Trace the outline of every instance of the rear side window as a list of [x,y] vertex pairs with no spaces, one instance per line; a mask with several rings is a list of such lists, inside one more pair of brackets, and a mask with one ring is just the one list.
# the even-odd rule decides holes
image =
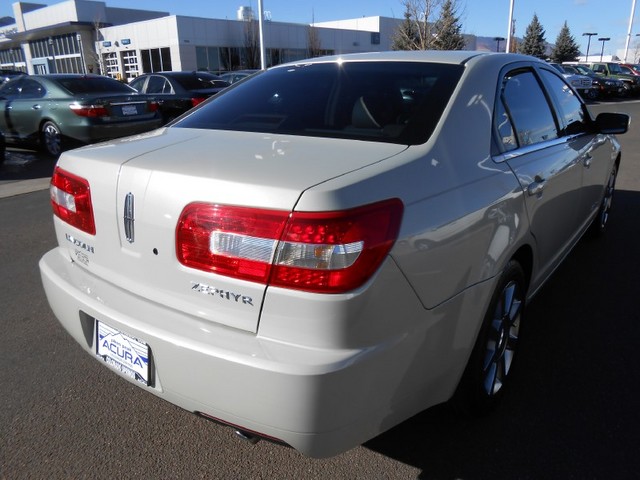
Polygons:
[[559,134],[555,119],[546,97],[534,73],[529,70],[520,70],[509,74],[504,80],[501,96],[496,107],[496,125],[503,148],[508,151],[517,148],[551,140],[557,138]]
[[80,94],[111,93],[119,93],[130,94],[136,90],[114,79],[106,77],[71,77],[65,78],[57,79],[57,83],[74,95]]
[[163,94],[168,94],[173,93],[171,85],[166,79],[160,76],[154,76],[149,77],[145,93],[150,94],[154,94],[158,93]]
[[553,96],[556,104],[557,109],[562,120],[564,129],[564,134],[571,135],[586,132],[588,127],[589,118],[583,104],[572,89],[560,78],[547,70],[541,68],[541,74],[545,82],[548,86],[548,89]]
[[208,89],[216,87],[225,87],[229,85],[228,83],[223,81],[217,77],[209,74],[204,73],[202,74],[185,75],[177,76],[173,76],[174,80],[187,90],[191,90]]
[[423,144],[431,135],[461,76],[464,67],[456,65],[409,62],[348,62],[344,63],[325,63],[274,68],[224,92],[171,127],[279,133],[283,134],[358,139],[407,144]]

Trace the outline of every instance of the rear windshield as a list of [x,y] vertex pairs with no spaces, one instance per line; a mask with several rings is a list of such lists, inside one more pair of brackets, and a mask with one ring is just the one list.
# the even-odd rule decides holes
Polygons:
[[432,133],[462,73],[463,66],[455,65],[409,62],[348,62],[344,63],[323,63],[272,69],[225,91],[174,125],[174,127],[275,133],[296,135],[349,138],[406,144],[423,144]]
[[173,77],[181,86],[187,90],[193,90],[217,88],[223,88],[230,85],[228,82],[224,81],[218,77],[211,75],[183,75]]
[[120,93],[128,94],[137,93],[131,87],[116,80],[106,77],[73,77],[67,78],[55,79],[61,86],[73,94]]

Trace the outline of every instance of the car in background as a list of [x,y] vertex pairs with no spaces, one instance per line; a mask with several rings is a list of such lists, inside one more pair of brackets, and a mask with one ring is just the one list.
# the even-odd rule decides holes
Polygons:
[[82,144],[88,144],[149,131],[161,125],[157,104],[121,82],[104,76],[75,74],[24,75],[11,80],[0,87],[0,130],[4,133],[7,144],[30,148],[39,148],[49,155],[57,157],[63,150]]
[[627,74],[636,76],[640,76],[640,65],[633,64],[621,63],[620,66],[622,72]]
[[131,81],[129,85],[137,91],[150,96],[158,102],[163,121],[166,124],[204,101],[228,87],[230,83],[211,73],[199,71],[168,71],[144,74]]
[[17,76],[26,75],[26,73],[19,70],[4,69],[0,69],[0,84],[2,84]]
[[593,89],[598,92],[598,97],[603,98],[614,96],[625,96],[626,92],[624,84],[621,80],[615,78],[605,77],[595,74],[590,68],[585,65],[575,63],[567,64],[563,63],[562,66],[566,72],[584,75],[589,77],[592,81]]
[[593,87],[593,83],[590,77],[578,73],[568,72],[563,65],[556,63],[549,63],[555,68],[564,76],[572,87],[585,99],[595,99],[598,95],[598,91]]
[[239,81],[252,76],[261,71],[259,70],[250,69],[246,70],[241,70],[222,73],[218,76],[222,79],[226,81],[231,84],[235,83]]
[[472,413],[488,412],[497,405],[508,388],[521,353],[535,353],[535,344],[522,348],[527,305],[585,233],[604,234],[623,153],[615,135],[628,131],[629,115],[604,112],[593,118],[585,103],[555,68],[534,57],[505,53],[458,51],[402,51],[333,56],[279,65],[208,100],[167,127],[136,138],[64,152],[50,182],[56,245],[39,262],[44,289],[55,316],[89,356],[141,389],[206,418],[229,425],[247,439],[264,437],[290,445],[307,455],[326,458],[356,446],[433,405],[452,399]]
[[604,78],[614,78],[622,81],[624,87],[623,96],[636,96],[640,94],[640,77],[633,74],[629,74],[624,72],[618,63],[612,62],[594,62],[587,65],[594,73]]

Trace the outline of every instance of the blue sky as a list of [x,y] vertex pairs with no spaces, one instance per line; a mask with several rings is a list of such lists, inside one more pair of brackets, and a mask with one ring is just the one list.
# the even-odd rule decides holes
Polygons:
[[[516,22],[516,36],[522,37],[535,12],[545,30],[545,39],[553,44],[565,20],[581,49],[586,50],[587,38],[581,35],[585,32],[597,32],[599,37],[592,37],[591,48],[599,49],[603,46],[596,38],[601,37],[610,37],[611,41],[605,43],[605,56],[625,47],[633,0],[514,0],[514,18]],[[402,18],[404,9],[401,0],[263,0],[264,9],[270,12],[274,21],[305,23],[336,20],[366,16],[384,16]],[[258,0],[135,0],[106,0],[108,6],[149,10],[166,11],[171,14],[217,18],[235,19],[239,5],[251,6],[257,12]],[[460,7],[460,17],[464,32],[481,36],[507,36],[510,0],[457,0]],[[634,35],[640,32],[640,4],[635,10],[631,47],[635,47],[640,38]],[[13,0],[0,0],[0,16],[13,16],[12,9]],[[53,5],[60,0],[30,0],[34,3]]]

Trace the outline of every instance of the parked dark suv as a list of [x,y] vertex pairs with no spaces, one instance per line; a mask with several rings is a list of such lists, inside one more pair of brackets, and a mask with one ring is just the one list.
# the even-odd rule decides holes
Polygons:
[[588,64],[588,65],[595,74],[609,78],[616,78],[622,81],[627,95],[636,95],[640,94],[640,77],[624,73],[618,63],[612,62],[596,62]]

